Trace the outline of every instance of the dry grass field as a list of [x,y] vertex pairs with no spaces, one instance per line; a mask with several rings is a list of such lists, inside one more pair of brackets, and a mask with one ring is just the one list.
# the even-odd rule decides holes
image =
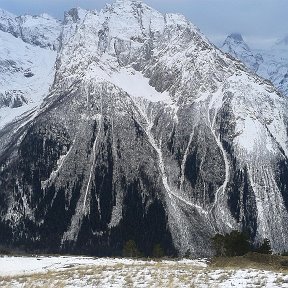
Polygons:
[[0,287],[15,287],[28,288],[39,287],[43,288],[47,287],[129,287],[153,287],[157,288],[166,287],[214,287],[266,287],[270,288],[277,287],[288,287],[288,270],[280,264],[283,258],[268,258],[261,261],[255,256],[251,255],[248,257],[220,258],[214,259],[210,264],[205,260],[163,260],[159,261],[99,258],[75,257],[0,257]]

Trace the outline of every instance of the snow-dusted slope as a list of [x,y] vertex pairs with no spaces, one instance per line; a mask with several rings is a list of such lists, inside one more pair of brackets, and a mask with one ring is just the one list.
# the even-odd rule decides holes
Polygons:
[[25,42],[34,45],[53,50],[57,49],[59,45],[58,39],[60,35],[61,29],[61,22],[47,14],[42,14],[38,16],[22,15],[24,16],[16,16],[0,8],[0,28],[3,32],[7,32],[18,38],[20,38]]
[[0,8],[0,30],[5,31],[3,32],[8,32],[15,36],[16,38],[20,33],[20,29],[18,23],[18,22],[16,19],[17,16],[6,11]]
[[236,229],[247,231],[255,244],[268,237],[275,251],[288,250],[288,220],[287,173],[288,169],[287,102],[270,83],[250,72],[244,65],[215,48],[195,26],[178,14],[161,14],[140,1],[119,0],[99,12],[73,9],[66,13],[60,40],[60,48],[57,56],[55,80],[49,94],[37,114],[29,115],[15,123],[11,123],[0,133],[0,206],[1,216],[0,227],[7,231],[1,242],[24,243],[44,250],[89,253],[100,255],[120,254],[125,241],[133,239],[145,255],[151,255],[155,243],[160,243],[167,254],[174,254],[175,250],[183,254],[188,250],[194,255],[211,255],[210,237],[218,232],[224,233]]
[[55,72],[54,68],[56,57],[56,52],[54,51],[45,49],[25,43],[20,38],[16,38],[9,33],[0,31],[0,40],[1,44],[0,49],[0,128],[23,113],[39,106],[43,100],[44,97],[48,95],[49,89],[53,82]]
[[244,41],[241,35],[236,33],[233,33],[227,37],[222,46],[221,50],[229,54],[243,62],[244,64],[259,75],[271,81],[280,91],[286,95],[288,95],[288,52],[287,37],[280,40],[274,45],[268,49],[256,49],[252,50]]
[[0,51],[0,128],[24,113],[34,111],[42,102],[44,97],[48,95],[49,91],[54,79],[55,69],[54,70],[61,28],[61,22],[46,14],[38,16],[32,16],[28,15],[22,16],[16,16],[4,10],[0,9],[0,43],[1,41]]
[[269,49],[265,50],[261,50],[257,51],[263,55],[263,64],[259,66],[259,70],[256,72],[260,75],[272,81],[275,86],[282,92],[287,96],[288,94],[288,51],[287,36],[280,40],[274,45]]

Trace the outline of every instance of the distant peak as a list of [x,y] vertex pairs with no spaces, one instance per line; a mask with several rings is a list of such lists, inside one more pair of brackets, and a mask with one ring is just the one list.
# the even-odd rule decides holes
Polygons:
[[225,40],[222,46],[221,47],[222,51],[228,53],[237,58],[239,58],[238,54],[241,53],[251,53],[251,50],[247,44],[243,39],[242,35],[239,33],[231,33]]
[[54,17],[46,13],[43,13],[38,16],[41,17],[45,19],[56,19]]
[[114,5],[126,6],[138,4],[142,4],[144,3],[140,0],[116,0],[114,3]]
[[239,33],[232,33],[226,38],[229,38],[235,40],[237,42],[244,42],[242,35]]
[[232,34],[228,35],[224,42],[222,46],[222,48],[228,46],[226,47],[231,47],[240,46],[246,50],[248,50],[250,49],[243,39],[242,35],[239,33],[230,33]]
[[126,4],[135,3],[140,3],[143,1],[139,0],[117,0],[114,2],[119,3],[128,3]]
[[16,18],[16,15],[13,14],[1,8],[0,9],[0,17],[7,16],[10,18]]
[[67,22],[71,21],[76,23],[78,21],[84,17],[87,12],[87,11],[79,7],[75,8],[72,8],[64,13],[64,23],[67,24]]
[[116,9],[125,10],[130,10],[136,8],[150,7],[144,4],[143,1],[139,0],[116,0],[110,4],[106,4],[104,11],[105,10],[112,10]]

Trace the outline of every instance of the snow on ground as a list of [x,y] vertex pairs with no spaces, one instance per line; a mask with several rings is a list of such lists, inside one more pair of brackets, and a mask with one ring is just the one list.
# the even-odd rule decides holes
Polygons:
[[230,270],[224,269],[214,269],[208,265],[206,260],[202,259],[196,260],[177,260],[149,261],[140,260],[104,258],[80,257],[11,257],[5,256],[0,258],[0,287],[107,287],[199,287],[267,287],[271,288],[276,287],[288,287],[288,274],[263,270],[249,269]]
[[135,97],[143,98],[153,102],[163,101],[164,102],[170,103],[171,101],[168,91],[163,92],[163,93],[156,91],[156,89],[149,84],[149,79],[144,77],[142,73],[139,72],[132,69],[122,69],[112,75],[110,81],[125,91],[129,94]]
[[71,265],[87,265],[95,263],[95,258],[69,257],[2,257],[0,260],[0,276],[6,276],[10,275],[11,276],[27,274],[38,273],[45,272],[51,270],[65,269]]

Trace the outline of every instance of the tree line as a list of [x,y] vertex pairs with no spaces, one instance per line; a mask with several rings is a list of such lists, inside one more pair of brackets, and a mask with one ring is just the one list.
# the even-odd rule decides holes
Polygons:
[[[143,253],[138,249],[135,241],[133,240],[129,240],[124,244],[123,249],[123,253],[122,251],[123,257],[133,258],[136,258],[143,257]],[[150,255],[154,258],[161,258],[165,256],[165,253],[163,249],[160,244],[156,244],[153,246],[152,255]]]
[[[212,237],[212,245],[216,256],[222,256],[226,257],[241,256],[249,252],[256,252],[262,254],[272,254],[271,245],[269,239],[265,239],[256,247],[252,245],[250,240],[248,234],[234,230],[229,233],[223,235],[221,234],[217,234]],[[133,240],[128,240],[123,246],[122,257],[135,258],[143,257],[143,253],[139,250],[135,241]],[[152,252],[151,257],[156,258],[161,258],[166,256],[164,250],[160,244],[154,244]],[[186,258],[190,258],[191,256],[189,249],[184,256]]]
[[271,245],[269,239],[265,238],[261,244],[255,247],[251,244],[249,239],[248,234],[234,230],[229,233],[223,235],[221,234],[216,234],[212,239],[212,243],[217,257],[218,256],[224,256],[228,257],[237,256],[241,256],[249,252],[255,252],[263,254],[272,254]]

